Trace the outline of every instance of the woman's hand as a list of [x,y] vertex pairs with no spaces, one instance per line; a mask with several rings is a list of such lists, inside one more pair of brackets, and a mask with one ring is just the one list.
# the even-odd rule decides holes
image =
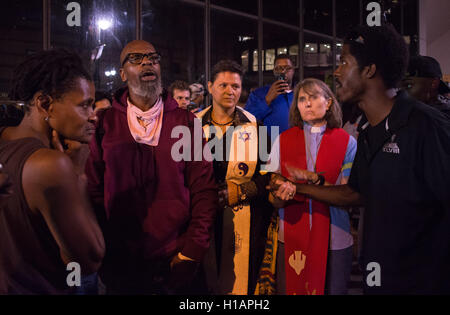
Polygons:
[[296,191],[296,186],[291,182],[282,176],[274,173],[271,178],[270,185],[266,187],[267,189],[271,191],[272,195],[276,198],[282,201],[288,201],[294,198]]
[[272,192],[272,193],[276,199],[277,198],[283,201],[288,201],[293,199],[296,193],[296,186],[289,181],[287,181],[282,183],[276,191]]
[[[64,146],[61,142],[59,135],[54,129],[52,135],[51,143],[53,148],[67,155],[72,160],[76,174],[80,175],[84,174],[86,161],[87,161],[90,152],[88,144],[83,144],[77,141],[65,139],[63,140]],[[64,145],[66,148],[65,150]]]

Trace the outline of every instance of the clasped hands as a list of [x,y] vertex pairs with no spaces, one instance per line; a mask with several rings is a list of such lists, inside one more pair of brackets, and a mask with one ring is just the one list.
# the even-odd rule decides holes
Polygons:
[[295,182],[301,181],[305,181],[311,184],[317,182],[318,178],[318,174],[310,171],[306,170],[299,169],[287,166],[287,169],[290,174],[288,178],[276,173],[272,173],[270,183],[266,188],[270,191],[273,196],[278,199],[284,201],[288,201],[293,199],[296,193],[296,187]]

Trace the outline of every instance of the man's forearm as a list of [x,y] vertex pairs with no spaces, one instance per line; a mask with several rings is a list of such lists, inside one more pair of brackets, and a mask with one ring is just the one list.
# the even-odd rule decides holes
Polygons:
[[359,206],[363,205],[363,200],[362,195],[352,189],[347,185],[322,186],[303,184],[296,184],[297,193],[302,194],[312,199],[325,203],[332,205],[339,206]]

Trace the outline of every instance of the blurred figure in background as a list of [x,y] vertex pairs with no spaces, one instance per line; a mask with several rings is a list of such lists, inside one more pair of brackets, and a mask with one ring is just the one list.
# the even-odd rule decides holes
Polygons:
[[450,89],[446,83],[442,81],[442,73],[440,65],[436,59],[428,56],[419,56],[411,57],[406,78],[402,81],[402,86],[412,97],[441,111],[450,117],[450,100],[446,95],[450,93]]
[[206,94],[206,91],[203,85],[199,83],[194,83],[189,86],[189,88],[191,92],[191,102],[195,104],[197,108],[203,109],[204,103],[204,98]]
[[0,126],[15,126],[19,125],[24,115],[24,103],[20,101],[12,101],[6,100],[4,101],[0,101]]
[[279,133],[281,133],[289,128],[289,111],[293,96],[292,88],[293,84],[294,70],[293,62],[288,54],[278,54],[275,59],[273,73],[276,80],[271,84],[257,89],[251,93],[246,104],[245,109],[252,114],[268,128],[268,134],[270,135],[272,126],[279,126]]
[[184,81],[178,80],[172,83],[169,87],[169,92],[178,104],[180,108],[187,109],[187,108],[191,101],[191,94],[188,83]]
[[111,107],[112,101],[112,96],[110,93],[102,91],[96,91],[95,96],[94,111],[96,115],[99,111],[101,111]]

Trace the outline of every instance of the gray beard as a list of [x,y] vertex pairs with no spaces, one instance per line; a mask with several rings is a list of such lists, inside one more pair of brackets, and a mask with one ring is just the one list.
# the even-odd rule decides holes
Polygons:
[[136,82],[129,82],[128,85],[130,90],[135,94],[143,98],[153,98],[153,97],[157,98],[161,95],[163,91],[162,87],[161,80],[159,77],[158,80],[154,82],[149,82],[144,83],[140,81]]

